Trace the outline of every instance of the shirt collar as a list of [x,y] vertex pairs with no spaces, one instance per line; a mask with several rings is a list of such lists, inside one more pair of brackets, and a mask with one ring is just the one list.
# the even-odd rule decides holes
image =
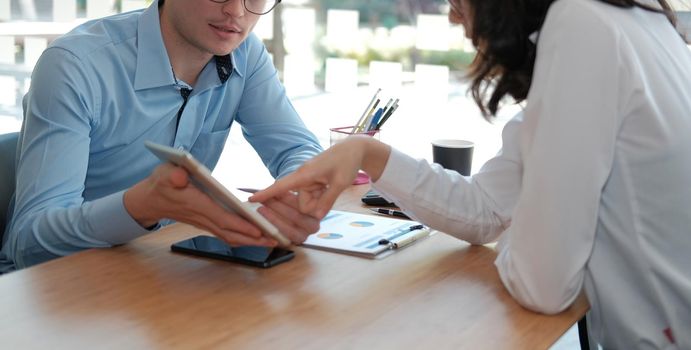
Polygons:
[[[234,49],[229,55],[230,55],[230,60],[233,72],[233,74],[236,74],[242,77],[244,76],[242,72],[238,69],[238,65],[236,59],[236,54]],[[247,40],[246,38],[245,41]]]
[[137,62],[134,85],[135,90],[138,90],[175,84],[175,80],[171,68],[171,64],[164,45],[161,32],[158,6],[158,2],[154,1],[150,7],[143,12],[139,19],[137,33]]
[[[231,74],[237,74],[241,76],[234,63],[232,52],[231,54],[224,56],[216,56],[208,62],[206,66],[202,70],[193,89],[193,95],[201,93],[204,91],[218,87],[222,85],[230,78]],[[224,75],[221,66],[223,60],[228,60],[229,65],[226,65],[226,69],[227,75],[225,75],[225,80],[221,79]]]

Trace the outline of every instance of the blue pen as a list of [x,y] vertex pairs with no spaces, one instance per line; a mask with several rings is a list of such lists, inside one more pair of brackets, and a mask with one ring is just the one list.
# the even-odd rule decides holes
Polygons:
[[[388,111],[393,105],[393,98],[390,98],[386,105],[385,106],[382,112],[382,116],[385,116]],[[381,118],[380,119],[381,121]]]
[[375,130],[380,130],[383,125],[390,117],[393,113],[394,112],[397,110],[398,106],[397,102],[396,101],[392,107],[391,107],[381,119],[381,121],[375,126]]
[[379,108],[375,113],[371,121],[366,130],[367,131],[369,131],[375,129],[377,125],[379,120],[381,117],[383,113],[383,108]]

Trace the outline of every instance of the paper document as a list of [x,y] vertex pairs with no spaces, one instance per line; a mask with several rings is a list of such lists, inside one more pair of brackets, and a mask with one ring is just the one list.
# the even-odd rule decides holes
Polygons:
[[430,229],[415,221],[405,220],[383,216],[362,214],[342,211],[331,211],[321,222],[320,230],[316,233],[309,236],[303,246],[373,258],[383,253],[402,248],[418,240],[430,236]]

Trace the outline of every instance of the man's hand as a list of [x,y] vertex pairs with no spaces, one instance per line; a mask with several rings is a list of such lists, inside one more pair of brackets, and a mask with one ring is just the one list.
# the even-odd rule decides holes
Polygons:
[[[125,192],[123,201],[127,211],[141,226],[148,227],[156,224],[159,220],[166,218],[192,225],[215,235],[234,246],[245,245],[270,246],[278,245],[275,240],[263,236],[259,228],[241,217],[225,209],[206,194],[194,186],[189,180],[189,174],[182,168],[168,163],[164,163],[157,167],[151,175]],[[289,220],[279,219],[282,214],[296,216],[277,200],[270,203],[272,210],[259,209],[275,224],[279,223],[278,227],[283,233],[285,229],[292,229],[285,234],[302,242],[305,238],[301,238],[298,227],[305,227],[292,225]],[[312,228],[309,223],[304,222],[308,227]]]

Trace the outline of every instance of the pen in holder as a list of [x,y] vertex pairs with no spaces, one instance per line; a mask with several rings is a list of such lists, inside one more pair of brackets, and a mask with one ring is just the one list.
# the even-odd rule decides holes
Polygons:
[[[357,129],[353,126],[348,126],[344,127],[338,127],[330,129],[330,147],[342,141],[348,137],[352,135],[364,135],[372,137],[378,140],[380,139],[381,130],[378,129],[374,130],[358,132],[353,132],[354,129]],[[359,171],[357,176],[353,183],[355,185],[364,184],[369,183],[369,176],[363,172]]]

